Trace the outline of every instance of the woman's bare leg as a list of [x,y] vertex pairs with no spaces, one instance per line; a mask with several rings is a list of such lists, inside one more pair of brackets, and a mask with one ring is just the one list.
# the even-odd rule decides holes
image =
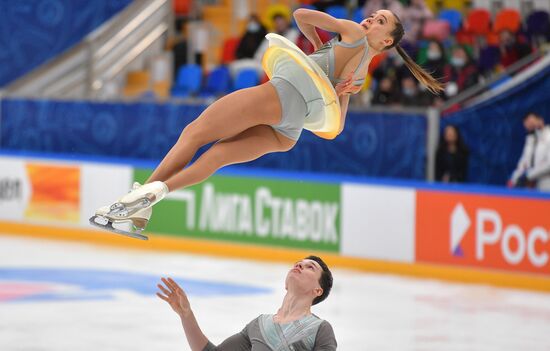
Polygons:
[[271,83],[267,82],[262,85],[237,91],[223,97],[212,104],[196,119],[185,128],[176,143],[164,158],[147,181],[147,183],[155,181],[165,181],[184,168],[190,161],[200,147],[218,140],[234,136],[254,126],[261,125],[273,125],[279,123],[281,116],[281,108],[277,92]]
[[221,140],[215,144],[189,167],[169,178],[165,183],[171,191],[202,182],[220,168],[227,165],[245,162],[256,159],[265,154],[275,152],[287,151],[293,147],[296,142],[274,131],[270,126],[264,125],[260,125],[250,128],[236,136]]

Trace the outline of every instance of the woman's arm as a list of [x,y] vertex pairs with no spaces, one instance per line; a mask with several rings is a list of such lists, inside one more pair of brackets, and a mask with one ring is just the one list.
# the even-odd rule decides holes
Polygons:
[[335,86],[335,90],[337,95],[339,99],[341,111],[340,122],[340,128],[338,134],[339,134],[344,130],[346,116],[349,103],[349,95],[358,93],[361,89],[361,86],[357,86],[353,84],[353,74],[350,74],[345,80],[339,83]]
[[208,340],[201,330],[191,309],[189,301],[183,289],[174,281],[170,278],[166,279],[162,278],[162,282],[167,286],[165,287],[160,284],[157,285],[163,294],[157,292],[157,296],[169,303],[172,308],[180,317],[185,334],[192,351],[201,351],[208,345]]
[[344,129],[347,112],[348,107],[349,103],[349,95],[341,95],[339,98],[341,110],[340,123],[340,130],[339,128],[338,134],[340,134],[343,130]]
[[337,19],[323,12],[306,9],[298,9],[294,12],[294,16],[297,26],[304,35],[313,45],[315,50],[322,46],[322,42],[314,28],[317,27],[330,32],[339,33],[344,41],[352,42],[364,35],[359,24],[349,20]]
[[157,285],[162,292],[156,294],[162,299],[169,303],[172,308],[180,317],[185,334],[192,351],[217,351],[248,350],[252,346],[248,335],[248,328],[255,320],[245,327],[241,332],[234,335],[225,340],[222,344],[216,346],[210,342],[202,332],[192,311],[187,297],[185,293],[177,283],[170,278],[166,279],[162,277],[162,282],[167,286],[165,287],[160,284]]

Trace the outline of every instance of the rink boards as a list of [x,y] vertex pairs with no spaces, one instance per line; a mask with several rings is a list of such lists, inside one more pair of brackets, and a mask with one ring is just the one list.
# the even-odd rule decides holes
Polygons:
[[144,181],[150,173],[153,165],[135,163],[130,165],[97,160],[74,160],[8,156],[0,156],[0,232],[72,240],[83,240],[112,245],[160,250],[182,250],[191,252],[269,260],[291,260],[310,253],[321,253],[331,264],[367,270],[501,285],[550,291],[550,196],[532,192],[507,191],[491,188],[428,185],[419,183],[289,173],[228,169],[200,184],[171,194],[154,208],[154,214],[148,228],[151,240],[143,242],[96,231],[89,226],[88,219],[98,207],[110,203],[129,189],[133,181]]

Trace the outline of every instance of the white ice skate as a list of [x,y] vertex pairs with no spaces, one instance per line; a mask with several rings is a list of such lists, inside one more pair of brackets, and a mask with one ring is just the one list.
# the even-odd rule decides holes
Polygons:
[[110,206],[104,206],[96,211],[96,214],[89,219],[90,224],[92,225],[108,231],[126,236],[143,240],[148,240],[148,237],[142,233],[146,226],[152,214],[152,208],[147,208],[137,212],[129,218],[115,220],[108,218],[107,213],[108,215]]
[[99,208],[89,221],[92,225],[115,233],[143,240],[148,240],[148,237],[140,233],[145,229],[152,213],[152,206],[163,198],[167,192],[167,187],[161,182],[156,182],[142,186],[137,182],[133,184],[132,191],[128,194],[122,197],[119,201],[112,205]]
[[109,211],[105,216],[113,220],[117,220],[130,218],[137,212],[151,207],[165,197],[169,190],[165,183],[160,181],[155,181],[136,188],[121,198],[116,202],[110,206]]

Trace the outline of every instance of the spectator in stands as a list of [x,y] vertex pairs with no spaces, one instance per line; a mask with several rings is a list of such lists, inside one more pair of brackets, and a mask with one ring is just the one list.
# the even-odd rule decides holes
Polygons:
[[403,59],[396,53],[389,51],[386,58],[372,74],[374,79],[379,82],[384,78],[388,78],[392,80],[394,86],[397,87],[401,86],[401,82],[403,78],[410,75],[408,70],[404,63]]
[[524,117],[523,121],[524,127],[528,134],[526,138],[522,154],[513,173],[508,182],[508,187],[529,187],[536,188],[543,191],[550,191],[550,126],[545,125],[543,117],[536,113],[530,112]]
[[411,76],[407,76],[402,79],[401,83],[401,87],[399,97],[399,103],[405,106],[429,106],[431,103],[431,99],[430,95],[425,91],[421,91],[418,86],[415,79]]
[[396,89],[395,81],[388,77],[383,77],[379,82],[373,96],[371,103],[374,105],[392,105],[398,103],[398,95]]
[[[292,27],[288,17],[281,13],[275,13],[272,17],[274,32],[284,37],[290,41],[296,43],[299,35],[299,31]],[[261,62],[263,56],[269,45],[267,39],[264,39],[254,56],[257,61]]]
[[403,13],[403,6],[401,2],[397,0],[367,0],[363,8],[363,14],[365,18],[369,17],[373,13],[381,9],[386,9],[396,14],[400,19]]
[[[255,69],[259,77],[263,77],[264,73],[261,63],[263,56],[269,45],[268,40],[263,37],[259,46],[256,50],[252,58],[242,58],[234,61],[229,64],[229,68],[232,76],[234,79],[242,69]],[[275,13],[272,17],[272,28],[274,28],[274,32],[285,37],[294,43],[296,43],[300,32],[291,27],[289,20],[283,13]]]
[[436,180],[448,183],[454,182],[458,183],[465,182],[467,177],[469,151],[462,138],[459,129],[453,125],[449,125],[445,127],[439,143],[436,154]]
[[188,59],[188,42],[186,32],[186,26],[184,22],[181,26],[179,31],[176,31],[176,37],[171,41],[169,45],[173,55],[173,75],[174,81],[176,80],[179,68],[187,63]]
[[531,47],[527,44],[523,43],[519,41],[517,35],[512,32],[508,30],[502,30],[499,34],[500,62],[503,67],[508,67],[522,58],[529,55],[531,52]]
[[433,18],[433,13],[426,4],[424,0],[411,0],[410,5],[402,9],[401,19],[405,29],[405,33],[404,39],[412,43],[416,42],[420,34],[423,25],[426,20]]
[[429,40],[426,55],[426,63],[422,65],[427,71],[431,72],[432,76],[438,79],[443,79],[445,75],[445,71],[446,61],[445,51],[443,45],[439,41],[435,40]]
[[500,64],[500,49],[498,45],[489,44],[485,41],[480,44],[477,48],[478,52],[478,66],[480,74],[485,77],[489,77],[495,73]]
[[[464,46],[455,46],[452,51],[452,54],[450,60],[450,65],[446,65],[444,72],[444,76],[447,81],[453,82],[453,84],[448,84],[446,91],[447,98],[448,97],[477,84],[479,79],[479,75],[476,63],[473,60],[467,51]],[[452,91],[454,93],[448,93]]]
[[256,14],[252,14],[249,19],[244,35],[241,38],[238,47],[237,46],[235,57],[238,59],[249,58],[253,58],[256,51],[264,39],[265,35],[267,34],[267,30],[260,20]]
[[[447,82],[448,80],[445,76],[445,68],[447,64],[446,59],[445,50],[443,46],[439,41],[435,40],[429,40],[426,55],[426,61],[422,66],[429,72],[431,72],[432,76],[442,81],[443,82]],[[430,95],[432,101],[431,105],[440,106],[443,104],[443,98],[439,96]]]

